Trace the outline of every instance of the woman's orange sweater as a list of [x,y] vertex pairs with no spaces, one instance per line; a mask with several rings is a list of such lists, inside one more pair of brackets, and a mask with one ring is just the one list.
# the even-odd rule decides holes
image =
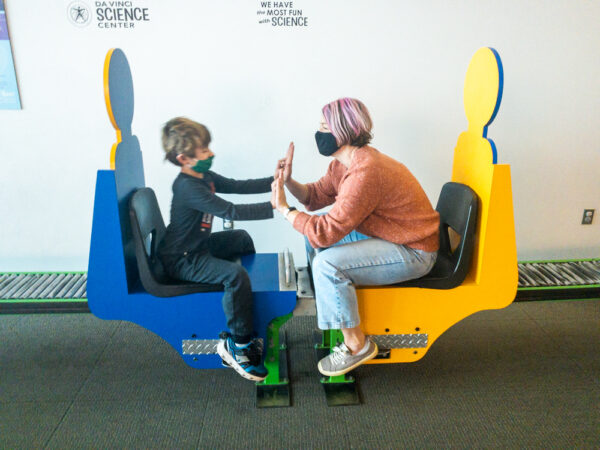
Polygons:
[[360,233],[413,248],[431,252],[437,250],[439,245],[439,214],[435,211],[418,181],[404,165],[368,146],[355,150],[349,169],[336,160],[332,161],[326,174],[316,182],[307,184],[309,196],[304,203],[308,211],[314,211],[333,204],[331,210],[325,215],[311,215],[301,212],[295,219],[293,225],[295,229],[307,236],[311,245],[316,248],[326,248],[337,242],[355,228]]

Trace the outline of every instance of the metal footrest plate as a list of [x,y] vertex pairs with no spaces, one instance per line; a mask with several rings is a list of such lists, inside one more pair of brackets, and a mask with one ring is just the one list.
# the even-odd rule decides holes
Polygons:
[[[187,355],[208,355],[217,353],[217,346],[219,342],[219,339],[191,339],[187,340],[182,340],[182,354]],[[259,345],[262,350],[263,346],[263,340],[259,338]]]
[[386,335],[371,335],[369,336],[380,348],[385,349],[415,348],[426,348],[428,344],[428,334],[421,333],[419,334],[408,334]]

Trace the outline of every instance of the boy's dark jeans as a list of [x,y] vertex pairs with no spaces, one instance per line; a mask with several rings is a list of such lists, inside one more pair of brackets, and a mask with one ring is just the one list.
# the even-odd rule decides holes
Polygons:
[[244,267],[230,260],[242,255],[255,253],[254,244],[249,234],[244,230],[232,230],[214,233],[209,237],[206,251],[184,255],[177,259],[167,259],[162,262],[168,274],[174,278],[193,282],[224,285],[224,292],[222,303],[230,333],[239,338],[247,338],[253,334],[253,300],[250,279]]

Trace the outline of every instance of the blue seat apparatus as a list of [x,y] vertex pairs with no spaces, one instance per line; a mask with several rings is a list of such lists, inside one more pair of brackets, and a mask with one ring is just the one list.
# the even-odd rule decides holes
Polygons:
[[[162,271],[155,254],[156,246],[166,229],[153,191],[145,186],[142,156],[138,140],[131,132],[133,113],[133,83],[127,58],[120,49],[112,49],[107,54],[104,67],[104,87],[107,110],[117,135],[117,142],[113,146],[110,159],[110,170],[99,170],[97,174],[87,283],[88,305],[93,314],[102,319],[126,320],[137,324],[159,335],[177,351],[188,365],[197,369],[222,368],[221,361],[215,350],[219,333],[226,329],[226,321],[222,306],[223,286],[188,283],[171,279]],[[253,290],[254,310],[254,328],[264,345],[269,376],[260,384],[270,386],[286,385],[287,381],[279,371],[279,328],[289,318],[296,304],[296,279],[285,279],[285,257],[281,253],[244,255],[240,261],[249,274]],[[148,349],[148,358],[153,358],[152,349]]]
[[154,191],[149,187],[137,189],[131,197],[129,212],[133,240],[135,246],[136,260],[141,284],[146,292],[158,297],[171,297],[204,292],[224,291],[223,285],[218,285],[189,282],[170,278],[165,272],[161,262],[157,255],[158,246],[165,234],[166,229]]

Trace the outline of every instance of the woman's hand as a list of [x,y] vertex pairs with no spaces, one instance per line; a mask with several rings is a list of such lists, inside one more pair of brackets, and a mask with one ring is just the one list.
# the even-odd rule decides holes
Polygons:
[[275,209],[282,213],[288,208],[288,206],[285,194],[283,177],[284,179],[283,170],[284,169],[280,169],[276,174],[275,179],[272,184],[272,193],[271,202]]
[[278,161],[276,169],[275,177],[276,179],[280,170],[281,170],[283,175],[283,182],[286,183],[291,179],[292,171],[292,165],[294,150],[294,144],[295,143],[291,142],[286,153],[286,157],[279,160]]

